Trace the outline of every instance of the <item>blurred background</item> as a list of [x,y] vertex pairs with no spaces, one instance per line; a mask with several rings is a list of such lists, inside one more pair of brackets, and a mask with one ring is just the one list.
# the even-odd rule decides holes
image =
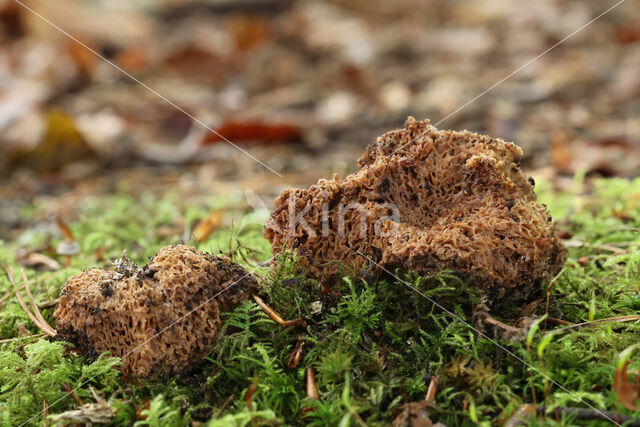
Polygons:
[[[482,0],[319,0],[65,0],[64,5],[48,0],[0,0],[0,227],[16,227],[20,220],[20,206],[39,197],[58,213],[70,210],[81,197],[112,192],[121,186],[162,191],[172,188],[185,195],[206,195],[247,188],[269,199],[287,186],[305,186],[333,173],[349,174],[363,149],[384,132],[402,126],[408,115],[438,123],[440,128],[467,129],[518,143],[526,152],[525,167],[534,174],[560,183],[577,173],[606,176],[635,176],[640,168],[640,16],[638,0],[624,2],[470,104],[462,106],[615,4],[599,0]],[[228,139],[278,173],[282,178],[224,140]],[[208,132],[202,122],[218,133]]]

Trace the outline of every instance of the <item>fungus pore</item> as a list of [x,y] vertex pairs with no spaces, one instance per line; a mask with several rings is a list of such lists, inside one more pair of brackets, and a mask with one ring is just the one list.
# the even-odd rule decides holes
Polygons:
[[68,279],[62,289],[59,304],[54,314],[59,338],[74,343],[80,351],[90,357],[95,357],[105,351],[122,358],[123,373],[139,376],[152,375],[160,370],[171,373],[186,371],[204,358],[218,335],[221,325],[220,312],[228,311],[258,288],[255,278],[241,267],[225,258],[202,253],[188,246],[178,245],[162,248],[146,267],[139,268],[125,258],[121,259],[115,270],[90,269]]
[[367,149],[358,162],[359,170],[343,179],[321,180],[307,189],[288,189],[277,198],[275,209],[267,223],[264,233],[277,253],[287,250],[295,252],[313,277],[328,284],[335,279],[342,265],[354,266],[356,272],[369,271],[373,260],[389,272],[399,268],[427,273],[449,269],[483,290],[495,301],[510,295],[526,296],[559,271],[566,257],[566,252],[557,235],[547,208],[536,203],[533,180],[525,176],[519,166],[523,151],[512,143],[467,131],[440,131],[426,121],[418,121],[409,117],[404,128],[386,133]]

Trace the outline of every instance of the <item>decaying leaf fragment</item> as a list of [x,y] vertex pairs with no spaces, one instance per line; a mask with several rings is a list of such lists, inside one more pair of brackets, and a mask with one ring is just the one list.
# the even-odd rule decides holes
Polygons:
[[630,381],[628,369],[630,362],[630,356],[632,352],[640,346],[640,345],[636,344],[623,351],[620,356],[614,373],[613,384],[613,388],[619,401],[628,409],[634,411],[640,410],[640,405],[635,404],[640,396],[640,374],[635,373],[635,381]]
[[95,403],[90,403],[82,404],[78,409],[69,410],[51,417],[51,420],[56,423],[74,422],[89,425],[93,423],[102,424],[109,423],[115,415],[117,411],[113,408],[111,399],[108,401],[103,398],[96,393],[95,390],[91,389],[93,395],[96,401]]

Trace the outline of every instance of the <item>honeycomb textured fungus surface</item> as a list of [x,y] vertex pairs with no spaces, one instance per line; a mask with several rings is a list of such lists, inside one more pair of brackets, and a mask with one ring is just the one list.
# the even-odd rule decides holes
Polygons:
[[398,268],[426,273],[450,270],[486,291],[494,300],[516,293],[525,296],[559,271],[566,258],[566,252],[557,235],[546,207],[537,204],[533,180],[526,177],[520,167],[522,150],[512,143],[467,131],[438,130],[427,121],[417,121],[410,117],[403,128],[386,133],[369,146],[358,162],[359,170],[345,178],[323,179],[306,189],[288,189],[276,199],[276,207],[265,227],[264,234],[271,243],[276,254],[286,250],[295,252],[312,277],[330,285],[344,266],[357,273],[370,270],[372,259],[385,269],[393,270]]
[[62,289],[59,304],[54,313],[59,338],[75,344],[80,351],[90,357],[96,357],[104,351],[122,358],[123,373],[138,376],[148,376],[158,372],[175,373],[188,370],[204,358],[214,342],[221,328],[221,313],[233,309],[239,301],[257,290],[257,281],[246,270],[224,258],[202,253],[188,246],[177,245],[163,248],[141,269],[126,259],[121,260],[116,270],[89,269],[67,280]]

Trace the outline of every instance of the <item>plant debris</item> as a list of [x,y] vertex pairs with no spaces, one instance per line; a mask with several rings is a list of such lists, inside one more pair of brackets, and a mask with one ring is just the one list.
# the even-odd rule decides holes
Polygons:
[[89,269],[67,280],[62,289],[59,303],[54,315],[57,324],[58,338],[75,344],[80,351],[91,358],[105,352],[122,357],[122,372],[139,376],[148,376],[163,370],[168,373],[182,372],[191,368],[205,357],[218,335],[221,325],[221,314],[234,308],[238,303],[257,290],[257,281],[250,273],[227,259],[202,253],[183,244],[162,248],[146,267],[140,268],[124,258],[115,270]]
[[635,381],[630,381],[629,378],[628,368],[631,361],[629,358],[632,352],[640,346],[636,344],[623,351],[620,357],[614,373],[613,386],[614,391],[618,399],[627,409],[636,411],[640,410],[640,405],[635,404],[640,394],[640,377],[636,371],[635,376]]
[[270,240],[276,253],[292,249],[314,278],[325,282],[334,280],[340,273],[339,262],[364,272],[373,259],[386,270],[400,268],[428,274],[448,270],[484,289],[495,301],[508,296],[525,297],[558,272],[564,263],[566,255],[546,207],[537,204],[533,181],[521,171],[522,150],[514,144],[465,131],[440,131],[425,121],[417,121],[410,117],[404,129],[388,132],[371,145],[358,162],[360,170],[344,179],[321,180],[307,189],[286,190],[277,198],[276,207],[265,228],[265,237]]

